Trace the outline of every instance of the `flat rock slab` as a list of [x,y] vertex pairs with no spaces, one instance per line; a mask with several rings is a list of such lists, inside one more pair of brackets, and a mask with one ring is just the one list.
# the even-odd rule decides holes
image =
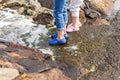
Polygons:
[[0,80],[11,80],[18,76],[19,74],[19,73],[16,69],[6,68],[0,68]]
[[26,77],[22,77],[20,76],[13,80],[77,80],[75,79],[70,79],[70,77],[68,77],[63,73],[62,72],[62,71],[56,68],[55,68],[53,69],[52,69],[43,73],[30,73],[25,76]]

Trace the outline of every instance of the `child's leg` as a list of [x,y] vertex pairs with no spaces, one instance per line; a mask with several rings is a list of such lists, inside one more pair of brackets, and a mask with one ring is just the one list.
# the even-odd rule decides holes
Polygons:
[[79,17],[80,6],[83,2],[83,0],[71,0],[69,8],[72,14],[72,16],[77,17]]
[[[62,12],[61,10],[61,13],[59,15],[63,16],[63,20],[59,18],[61,20],[64,22],[64,26],[61,27],[64,27],[64,31],[62,31],[58,29],[56,30],[58,30],[57,35],[56,33],[51,35],[52,40],[53,39],[59,37],[59,39],[61,39],[63,34],[64,34],[64,37],[67,38],[68,38],[68,34],[66,34],[66,27],[68,20],[68,16],[67,11],[66,7],[67,9],[68,0],[63,0],[65,1],[65,5],[62,7],[64,7]],[[57,18],[58,18],[58,14],[57,15],[55,10],[54,10],[54,14],[55,16],[53,17]],[[56,21],[57,25],[56,23],[57,28],[60,26],[58,25],[57,24],[61,24],[57,22],[58,21],[60,20],[58,20]],[[63,5],[62,3],[61,7]],[[57,8],[53,8],[55,9]],[[61,34],[62,34],[62,35],[61,36]],[[56,17],[56,16],[57,16],[57,17]]]
[[62,44],[66,43],[66,40],[64,36],[64,31],[65,27],[64,29],[65,23],[65,22],[64,18],[65,20],[64,15],[64,9],[66,5],[66,1],[68,0],[54,0],[54,16],[56,24],[57,32],[57,38],[50,39],[49,42],[50,45],[55,45]]
[[79,27],[80,21],[79,22],[79,17],[74,17],[73,15],[72,20],[72,26],[76,28],[77,27]]
[[56,25],[56,27],[58,31],[58,35],[57,39],[61,39],[64,38],[64,27],[65,25],[64,18],[63,14],[64,16],[64,8],[66,4],[66,0],[54,0],[54,14]]
[[71,0],[70,5],[69,9],[70,7],[70,11],[72,15],[72,23],[68,25],[66,30],[67,32],[71,32],[78,31],[80,26],[81,26],[81,24],[79,20],[79,16],[80,6],[82,4],[83,0]]
[[80,6],[83,2],[83,0],[71,0],[70,6],[70,10],[72,15],[72,23],[74,27],[76,27],[80,24],[79,20],[79,16]]

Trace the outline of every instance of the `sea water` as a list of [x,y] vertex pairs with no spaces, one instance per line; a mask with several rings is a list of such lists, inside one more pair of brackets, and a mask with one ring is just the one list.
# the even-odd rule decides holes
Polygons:
[[[12,9],[7,8],[3,10],[0,10],[0,39],[8,41],[10,41],[21,44],[22,45],[31,47],[38,48],[42,47],[43,45],[42,46],[38,44],[46,43],[44,44],[49,44],[46,42],[49,42],[45,39],[48,37],[47,32],[48,34],[48,29],[44,26],[46,25],[38,25],[34,23],[33,24],[33,20],[23,15],[18,14],[16,10],[12,10]],[[41,50],[48,53],[48,52],[52,53],[52,51],[50,51],[50,49],[46,47],[44,48],[45,47],[41,48]]]

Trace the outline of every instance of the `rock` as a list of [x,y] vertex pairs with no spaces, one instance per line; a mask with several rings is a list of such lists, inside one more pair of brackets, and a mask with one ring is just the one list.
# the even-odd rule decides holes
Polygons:
[[19,75],[19,73],[16,69],[6,68],[0,68],[0,80],[12,80]]
[[94,19],[92,18],[96,18],[101,17],[101,14],[97,11],[93,9],[90,8],[88,2],[85,2],[84,10],[85,12],[86,17]]
[[38,14],[36,15],[38,16],[33,17],[33,20],[38,24],[47,25],[51,26],[54,25],[54,20],[52,11],[48,9],[45,9],[44,11]]
[[82,10],[80,10],[79,16],[80,14],[79,18],[80,16],[80,21],[83,25],[87,20],[85,14],[86,13]]
[[23,7],[21,7],[17,10],[19,14],[23,14],[25,10],[25,8]]
[[110,25],[110,22],[105,19],[98,18],[94,20],[91,24],[97,26],[105,25],[108,26]]
[[43,60],[44,54],[38,52],[38,54],[36,51],[36,53],[33,51],[28,50],[24,50],[20,49],[22,50],[11,51],[13,52],[7,52],[7,54],[11,57],[16,59],[29,58],[39,60]]
[[28,3],[28,1],[24,0],[2,0],[1,4],[2,3],[3,4],[4,3],[8,4],[18,2],[16,3],[23,4]]
[[99,16],[95,13],[91,13],[90,12],[89,17],[93,19],[93,18],[97,18]]
[[5,62],[2,60],[0,60],[0,67],[11,67],[12,69],[12,63],[5,61]]
[[53,0],[48,0],[50,1],[46,0],[38,0],[41,4],[42,6],[50,9],[53,9]]
[[30,16],[31,18],[36,15],[37,15],[37,12],[36,11],[29,8],[21,7],[17,10],[19,14]]
[[[5,7],[10,8],[16,8],[17,6],[17,10],[18,9],[22,7],[26,8],[21,10],[23,10],[29,9],[33,10],[37,12],[41,11],[41,7],[40,3],[36,0],[8,0],[6,1],[2,1],[1,4],[3,5],[4,9]],[[22,12],[23,12],[24,11],[22,11]]]
[[[5,0],[6,1],[2,1],[0,4],[0,8],[8,8],[17,9],[18,13],[21,14],[29,16],[32,18],[33,18],[34,21],[38,24],[46,25],[49,26],[53,26],[54,25],[53,14],[52,10],[49,9],[41,6],[40,2],[44,4],[43,2],[46,2],[44,0],[41,2],[42,1],[38,2],[38,0]],[[47,5],[49,4],[51,3],[47,3]]]
[[7,2],[11,0],[0,0],[0,4],[1,2],[2,4]]
[[35,7],[34,8],[36,12],[41,12],[39,11],[43,10],[41,4],[37,1],[39,0],[29,0],[29,4],[31,9],[34,10],[31,8]]
[[0,3],[0,9],[3,9],[3,7]]
[[12,42],[6,42],[7,48],[3,49],[5,51],[4,55],[5,54],[9,57],[17,59],[25,58],[29,58],[33,59],[42,60],[40,61],[44,60],[45,56],[45,54],[44,54],[40,51],[33,48],[28,48],[30,47],[19,45],[21,44],[16,44]]
[[0,44],[0,48],[3,48],[4,49],[8,47],[6,46],[1,43]]
[[0,55],[0,67],[5,68],[11,68],[16,69],[20,72],[26,71],[22,66],[16,63],[8,61],[7,58],[1,57]]
[[21,59],[22,57],[22,56],[13,52],[9,52],[11,53],[7,52],[8,55],[16,59]]
[[54,68],[55,69],[52,69],[43,73],[35,73],[27,74],[26,77],[19,77],[13,80],[30,80],[28,79],[33,80],[72,80],[70,78],[66,76],[58,69]]
[[[48,80],[46,79],[53,80],[76,80],[77,76],[79,76],[78,71],[79,73],[78,69],[70,65],[64,63],[60,63],[56,61],[52,61],[51,57],[52,56],[48,55],[47,56],[40,51],[39,51],[36,49],[31,48],[23,46],[19,44],[16,44],[12,42],[9,42],[1,40],[0,42],[0,46],[2,43],[2,45],[6,45],[8,47],[6,48],[0,48],[0,67],[5,68],[10,68],[17,69],[21,75],[16,79],[17,80],[27,80],[28,78],[35,80]],[[27,77],[23,78],[23,74],[21,73],[27,73]],[[22,78],[24,79],[18,79],[20,77],[21,77],[22,75]]]
[[90,6],[91,8],[100,12],[104,15],[110,15],[111,13],[114,1],[110,0],[88,0],[90,4]]
[[29,9],[28,8],[27,13],[29,16],[33,16],[37,14],[34,10]]
[[17,9],[21,7],[22,5],[17,2],[13,2],[15,3],[8,3],[10,4],[4,3],[3,7],[4,6],[3,8],[8,8]]

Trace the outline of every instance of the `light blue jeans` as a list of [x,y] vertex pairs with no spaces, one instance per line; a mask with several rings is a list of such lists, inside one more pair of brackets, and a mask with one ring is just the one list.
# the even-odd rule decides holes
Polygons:
[[65,25],[68,21],[67,8],[67,6],[68,0],[54,0],[54,16],[56,24],[56,27],[58,31],[60,30],[64,30],[64,27]]

